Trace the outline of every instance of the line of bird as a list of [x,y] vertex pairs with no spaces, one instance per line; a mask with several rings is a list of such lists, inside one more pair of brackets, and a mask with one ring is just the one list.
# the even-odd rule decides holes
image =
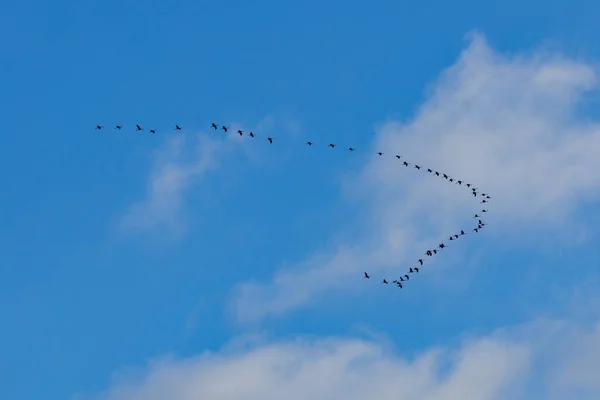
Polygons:
[[[492,198],[488,193],[478,192],[479,189],[466,182],[452,178],[445,174],[430,168],[425,169],[430,174],[447,180],[449,182],[469,188],[472,194],[475,198],[479,196],[483,198],[480,203],[483,204],[489,203]],[[408,273],[391,282],[399,288],[403,288],[403,284],[411,278],[409,274],[418,273],[424,264],[423,258],[416,260],[419,266],[409,267]],[[486,209],[482,209],[472,217],[478,219],[477,227],[472,230],[476,233],[488,225],[481,219],[483,218],[479,213],[483,214],[489,211]],[[444,243],[440,243],[437,247],[426,251],[425,255],[430,257],[435,255],[448,246]],[[213,122],[210,127],[216,131],[221,130],[227,134],[230,130],[226,125],[218,125]],[[467,234],[463,229],[460,233],[456,233],[449,237],[449,241],[454,241]],[[250,131],[247,136],[254,139],[257,135],[254,132]],[[245,131],[238,129],[236,133],[240,136],[244,136]],[[422,166],[412,163],[414,169],[421,170]],[[175,131],[181,131],[184,129],[180,126],[175,124]],[[142,131],[145,129],[137,124],[135,126],[137,131]],[[266,139],[271,145],[274,141],[273,137],[267,137]],[[402,161],[402,165],[407,167],[412,164],[407,161]],[[123,129],[123,125],[115,125],[114,129],[119,130]],[[330,142],[327,146],[333,149],[338,146]],[[364,272],[364,279],[369,279],[372,277],[366,272]],[[307,141],[305,145],[313,146],[315,142]],[[96,130],[104,129],[104,125],[97,125]],[[396,153],[395,158],[399,160],[404,157]],[[150,128],[149,132],[154,135],[157,131]],[[350,147],[346,150],[353,152],[357,149]],[[386,284],[390,283],[384,278],[381,283]],[[376,155],[383,156],[384,152],[377,152]]]

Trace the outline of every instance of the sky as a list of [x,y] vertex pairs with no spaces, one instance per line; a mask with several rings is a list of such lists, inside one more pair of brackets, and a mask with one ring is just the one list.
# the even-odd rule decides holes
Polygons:
[[[404,2],[382,1],[225,2],[43,1],[0,2],[0,171],[0,399],[140,400],[337,399],[598,399],[600,393],[595,371],[600,370],[600,207],[600,53],[597,43],[600,3],[589,1],[507,1],[492,5],[468,0]],[[466,188],[427,174],[428,166],[469,183],[492,196],[483,231],[473,233],[473,214],[482,207]],[[380,283],[405,273],[421,257],[427,264],[400,289]],[[452,243],[433,258],[423,252],[441,242]],[[230,133],[211,130],[211,123],[230,126]],[[455,242],[446,239],[462,228],[468,233]],[[237,129],[255,132],[256,138],[235,135]],[[394,154],[412,163],[406,169]]]

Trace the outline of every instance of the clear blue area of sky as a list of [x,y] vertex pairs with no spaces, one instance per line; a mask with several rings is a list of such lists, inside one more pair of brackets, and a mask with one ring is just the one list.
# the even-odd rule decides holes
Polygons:
[[[249,279],[266,280],[283,261],[293,263],[323,246],[351,206],[337,205],[339,187],[331,184],[336,169],[346,165],[343,160],[317,156],[308,165],[286,164],[281,172],[245,165],[244,160],[225,166],[198,191],[191,190],[185,201],[192,218],[189,232],[178,241],[161,244],[157,238],[116,238],[114,225],[130,204],[144,196],[153,149],[161,148],[176,122],[191,131],[205,129],[213,121],[234,121],[252,127],[268,114],[289,115],[315,136],[366,147],[377,123],[411,117],[432,80],[458,57],[470,29],[480,30],[497,50],[513,52],[549,43],[571,55],[597,58],[600,3],[593,1],[508,1],[490,3],[472,0],[366,1],[182,1],[84,0],[76,1],[2,0],[0,11],[0,238],[0,399],[64,399],[77,392],[92,393],[107,387],[111,371],[124,366],[143,365],[147,359],[173,351],[183,357],[218,348],[243,331],[223,313],[233,283]],[[415,303],[427,304],[428,314],[402,307],[400,300],[387,300],[391,309],[382,309],[382,297],[335,297],[281,319],[269,320],[261,328],[273,339],[295,335],[360,334],[361,325],[389,334],[401,351],[412,351],[455,337],[474,322],[482,330],[527,319],[527,307],[517,304],[505,284],[515,277],[509,265],[515,254],[480,241],[477,245],[486,246],[480,262],[490,265],[485,273],[497,275],[497,283],[472,287],[440,302],[416,293]],[[153,136],[133,132],[98,134],[93,126],[118,124],[152,126],[169,133]],[[520,265],[572,262],[550,250],[534,256],[522,255]],[[529,299],[532,307],[549,307],[544,290],[555,278],[549,277]],[[598,253],[581,251],[581,264],[598,260]],[[221,178],[233,182],[221,191]],[[298,223],[304,214],[314,223]],[[448,315],[448,305],[461,311]],[[191,332],[185,323],[196,319]]]

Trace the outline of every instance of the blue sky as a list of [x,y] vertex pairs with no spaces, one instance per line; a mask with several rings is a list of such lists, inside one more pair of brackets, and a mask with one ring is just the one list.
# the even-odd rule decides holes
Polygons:
[[[593,1],[508,1],[493,7],[473,1],[444,1],[406,2],[180,2],[138,5],[138,1],[4,2],[0,16],[1,135],[0,256],[0,397],[4,399],[57,399],[102,397],[114,387],[114,374],[134,367],[142,377],[149,361],[170,354],[183,361],[208,351],[223,355],[232,343],[249,341],[249,352],[302,338],[315,344],[332,337],[391,348],[395,358],[413,360],[437,347],[464,350],[463,343],[544,319],[559,321],[600,353],[600,335],[591,328],[598,320],[598,199],[600,147],[595,67],[600,56],[596,41],[600,6]],[[401,293],[373,282],[392,275],[421,256],[428,243],[447,237],[447,228],[469,226],[476,205],[463,191],[373,157],[378,150],[403,154],[472,180],[495,196],[488,232],[458,244]],[[257,140],[217,135],[208,128],[212,121],[257,132]],[[600,388],[566,380],[565,393],[597,393]],[[355,154],[324,148],[330,142],[359,149]],[[117,400],[138,398],[118,393],[99,398]],[[373,271],[372,282],[360,280],[363,270]],[[166,390],[161,398],[185,399]],[[512,351],[499,347],[510,365]],[[276,138],[272,146],[263,141],[266,134]],[[124,132],[111,130],[114,124],[124,124]],[[183,134],[173,131],[175,123],[185,128]],[[95,124],[106,125],[106,131],[94,131]],[[308,138],[320,146],[303,146]],[[527,390],[543,390],[530,382]],[[134,123],[147,130],[135,133]]]

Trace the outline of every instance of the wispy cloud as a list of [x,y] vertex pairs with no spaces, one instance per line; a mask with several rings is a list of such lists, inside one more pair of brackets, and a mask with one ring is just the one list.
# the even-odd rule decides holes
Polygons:
[[[595,88],[596,76],[592,67],[548,51],[508,56],[495,52],[479,34],[472,34],[468,45],[455,64],[443,72],[429,91],[429,96],[412,119],[404,123],[391,121],[382,126],[373,147],[373,153],[382,149],[389,154],[399,153],[409,161],[433,168],[472,183],[494,197],[488,219],[497,234],[507,233],[517,227],[528,241],[536,238],[524,234],[530,229],[568,224],[567,218],[584,198],[597,195],[600,183],[600,125],[588,119],[576,117],[577,106],[585,92]],[[426,248],[432,241],[441,240],[470,218],[479,205],[460,187],[403,167],[394,159],[375,156],[358,176],[352,178],[354,194],[363,193],[369,196],[366,220],[371,228],[361,240],[309,258],[294,268],[276,272],[272,281],[267,283],[243,283],[237,288],[233,306],[240,321],[256,321],[266,316],[280,314],[315,301],[328,288],[355,288],[357,279],[350,279],[368,265],[372,272],[389,271],[401,262],[414,261],[415,253],[405,253],[407,248]]]

